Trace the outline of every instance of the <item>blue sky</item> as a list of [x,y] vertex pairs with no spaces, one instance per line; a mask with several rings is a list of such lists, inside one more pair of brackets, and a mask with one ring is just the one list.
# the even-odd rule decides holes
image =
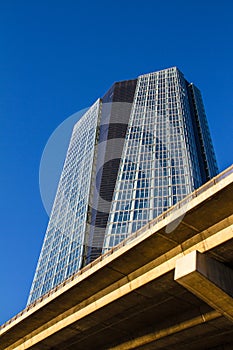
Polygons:
[[233,29],[232,24],[233,4],[232,0],[212,1],[187,1],[127,0],[109,1],[49,0],[33,1],[1,0],[0,5],[0,116],[1,120],[0,137],[1,175],[0,277],[0,323],[5,322],[25,307],[48,219],[40,197],[39,186],[39,166],[44,147],[50,135],[61,122],[74,113],[90,105],[99,97],[116,81],[134,78],[141,74],[177,65],[188,80],[193,82],[201,89],[220,171],[232,164],[233,134],[233,85]]

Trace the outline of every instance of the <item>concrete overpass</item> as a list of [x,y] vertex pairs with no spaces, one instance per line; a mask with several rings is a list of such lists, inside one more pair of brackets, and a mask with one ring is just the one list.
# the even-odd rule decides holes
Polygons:
[[137,232],[119,245],[80,271],[60,286],[31,305],[0,328],[0,349],[10,350],[37,349],[159,349],[187,350],[202,349],[233,349],[233,196],[233,165],[223,172]]

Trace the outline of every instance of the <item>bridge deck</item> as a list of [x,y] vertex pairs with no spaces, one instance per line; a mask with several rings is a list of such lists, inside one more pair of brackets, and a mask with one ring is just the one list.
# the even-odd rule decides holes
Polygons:
[[203,190],[193,194],[186,202],[169,210],[162,219],[153,221],[129,240],[85,268],[65,284],[25,310],[0,328],[0,349],[69,349],[156,349],[206,349],[217,345],[230,343],[233,339],[233,331],[232,322],[219,311],[210,306],[208,302],[197,296],[173,279],[177,260],[193,251],[199,251],[233,269],[233,166],[215,180],[211,180],[210,185],[206,184]]

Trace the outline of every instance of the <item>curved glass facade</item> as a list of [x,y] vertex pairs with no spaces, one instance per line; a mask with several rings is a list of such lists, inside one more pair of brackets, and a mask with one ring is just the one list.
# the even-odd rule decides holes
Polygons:
[[179,201],[203,183],[199,165],[198,152],[196,144],[186,80],[176,67],[162,71],[148,74],[139,77],[132,109],[116,185],[107,226],[103,251],[117,244],[131,233],[135,231]]

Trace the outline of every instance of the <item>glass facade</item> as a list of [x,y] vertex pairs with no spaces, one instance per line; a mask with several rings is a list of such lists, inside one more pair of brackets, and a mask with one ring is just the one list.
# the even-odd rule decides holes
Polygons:
[[95,190],[93,194],[90,213],[90,228],[86,236],[84,265],[96,259],[102,252],[103,242],[114,190],[124,143],[134,96],[137,80],[128,80],[126,81],[114,83],[113,85],[104,96],[102,100],[102,105],[100,122],[98,136],[98,140],[96,148],[96,170],[94,174],[95,180],[94,186]]
[[211,178],[216,175],[217,171],[217,165],[213,147],[208,125],[202,99],[201,94],[198,88],[192,83],[188,85],[188,90],[190,98],[190,107],[193,115],[193,119],[195,134],[195,140],[198,150],[198,154],[197,154],[199,161],[200,170],[202,175],[203,182],[207,181]]
[[84,266],[137,230],[190,193],[212,177],[216,175],[218,171],[200,91],[186,80],[183,75],[175,66],[164,70],[139,76],[137,79],[115,83],[104,96],[100,99],[87,111],[74,128],[44,241],[28,302],[31,303],[65,280]]
[[138,81],[130,118],[123,152],[106,230],[103,252],[114,246],[157,216],[182,199],[209,178],[217,174],[217,168],[215,158],[199,90],[185,80],[183,74],[174,66],[173,68],[140,76]]
[[32,286],[28,302],[29,304],[53,288],[76,272],[81,267],[82,261],[84,240],[87,222],[88,207],[95,150],[96,135],[100,109],[100,100],[98,100],[84,115],[75,125],[73,131],[65,162],[59,183],[57,192],[50,218],[39,260]]

